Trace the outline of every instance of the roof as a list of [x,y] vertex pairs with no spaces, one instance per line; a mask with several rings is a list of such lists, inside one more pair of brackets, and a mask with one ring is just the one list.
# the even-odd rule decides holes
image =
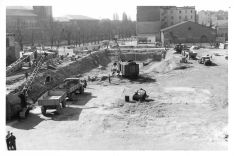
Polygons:
[[176,24],[165,28],[160,30],[161,31],[165,31],[173,28],[179,26],[188,22],[191,22],[189,21],[184,21],[180,23],[178,23]]
[[37,15],[33,13],[33,10],[25,9],[26,10],[22,9],[6,9],[6,16],[35,16],[36,18]]
[[[212,28],[207,27],[197,23],[190,21],[183,21],[183,22],[170,26],[160,30],[162,33],[162,31],[166,31],[179,26],[187,23],[191,23],[202,26],[203,27],[207,28],[212,29]],[[213,28],[213,30],[214,30],[214,29]]]
[[67,16],[59,17],[54,17],[55,20],[62,22],[67,22],[71,20],[97,20],[97,19],[82,15],[65,15]]
[[87,16],[79,15],[67,15],[67,17],[71,20],[98,20]]
[[33,10],[33,7],[31,6],[7,6],[6,9],[11,9],[24,10]]

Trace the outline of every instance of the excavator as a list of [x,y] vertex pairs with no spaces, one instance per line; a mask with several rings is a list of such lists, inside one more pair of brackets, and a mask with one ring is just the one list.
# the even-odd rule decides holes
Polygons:
[[[123,77],[132,78],[136,78],[139,74],[139,63],[138,65],[135,61],[131,60],[126,61],[121,55],[121,50],[119,45],[117,41],[117,38],[114,38],[115,44],[116,42],[116,46],[118,49],[118,51],[116,51],[116,60],[117,60],[113,65],[112,69],[115,69],[117,64],[118,68],[117,72],[119,76],[119,72],[122,76]],[[112,72],[113,74],[113,71]]]
[[29,91],[32,84],[34,80],[37,75],[39,70],[41,67],[47,56],[48,55],[42,55],[32,73],[28,78],[24,85],[23,89],[20,92],[19,96],[21,100],[21,105],[22,109],[19,113],[19,117],[22,118],[26,118],[26,117],[31,109],[33,108],[31,104],[27,102],[28,95],[28,91]]

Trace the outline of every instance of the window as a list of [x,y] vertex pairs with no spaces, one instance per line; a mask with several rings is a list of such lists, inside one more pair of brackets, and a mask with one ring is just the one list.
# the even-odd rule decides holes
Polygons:
[[191,16],[191,20],[193,17],[194,16]]
[[188,27],[189,32],[191,29],[191,27]]
[[171,15],[171,19],[174,19],[173,15],[172,17]]
[[192,13],[193,13],[192,9],[191,12]]
[[178,12],[181,13],[181,11]]

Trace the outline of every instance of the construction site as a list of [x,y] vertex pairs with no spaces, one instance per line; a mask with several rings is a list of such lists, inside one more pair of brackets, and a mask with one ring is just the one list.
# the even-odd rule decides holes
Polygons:
[[[196,150],[197,149],[222,150],[227,149],[227,114],[228,109],[227,88],[227,77],[228,65],[226,57],[227,53],[227,49],[219,49],[201,48],[197,50],[197,57],[209,54],[212,58],[213,65],[208,66],[199,63],[197,60],[190,59],[187,63],[181,62],[183,56],[179,54],[172,48],[165,50],[161,48],[148,48],[134,47],[133,49],[123,48],[121,52],[117,49],[106,49],[92,52],[73,61],[72,57],[67,56],[59,65],[52,64],[54,68],[45,70],[46,65],[42,63],[41,68],[34,68],[36,76],[30,77],[26,80],[24,75],[20,72],[11,76],[7,77],[7,107],[11,108],[7,114],[10,118],[17,114],[21,103],[20,98],[16,96],[23,87],[28,86],[28,102],[32,108],[26,117],[17,121],[7,123],[7,129],[13,131],[18,137],[18,149],[118,149],[122,150],[127,149],[153,149],[158,150],[169,149],[173,150],[178,149]],[[41,109],[38,102],[44,93],[52,89],[62,83],[64,79],[72,77],[87,81],[87,85],[82,94],[74,94],[72,100],[66,99],[66,107],[62,109],[57,114],[58,109],[51,110],[47,110],[46,114],[42,113]],[[132,60],[139,65],[139,73],[132,78],[125,77],[116,73],[113,68],[113,64],[118,61],[118,57],[127,60]],[[133,95],[141,88],[146,91],[147,97],[140,99],[134,99]],[[41,138],[41,136],[46,136],[46,140]],[[162,54],[166,52],[165,59]],[[46,77],[50,77],[47,83]]]
[[6,71],[6,130],[13,132],[17,139],[17,150],[228,150],[228,55],[227,42],[218,46],[207,43],[175,43],[165,44],[139,43],[136,37],[122,38],[114,37],[113,39],[94,44],[78,47],[62,46],[58,48],[52,47],[29,47],[21,52],[19,59],[7,66]]

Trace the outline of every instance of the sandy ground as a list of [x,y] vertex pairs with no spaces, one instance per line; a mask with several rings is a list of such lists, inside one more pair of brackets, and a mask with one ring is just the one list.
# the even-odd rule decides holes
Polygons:
[[[141,74],[144,78],[135,81],[131,81],[124,79],[113,78],[111,84],[107,81],[89,83],[88,87],[83,95],[79,95],[76,101],[68,102],[68,107],[64,109],[60,115],[54,114],[53,110],[49,111],[46,117],[41,114],[39,106],[31,112],[27,119],[7,124],[7,130],[13,131],[17,138],[17,149],[22,150],[49,149],[60,150],[161,150],[227,150],[228,143],[226,138],[228,135],[227,131],[228,113],[228,62],[224,57],[228,51],[222,50],[211,50],[202,49],[198,51],[199,55],[210,53],[219,53],[224,56],[217,56],[213,57],[214,66],[206,66],[199,64],[196,60],[191,60],[191,68],[180,70],[175,70],[165,73],[158,73],[153,70],[159,63],[153,62],[146,66],[141,68]],[[138,88],[144,88],[149,96],[148,102],[139,103],[135,102],[128,103],[124,102],[124,96],[127,95],[131,96]],[[101,71],[97,69],[93,70],[86,75],[108,74],[109,67]],[[168,58],[179,55],[173,54],[171,50],[166,57]]]

